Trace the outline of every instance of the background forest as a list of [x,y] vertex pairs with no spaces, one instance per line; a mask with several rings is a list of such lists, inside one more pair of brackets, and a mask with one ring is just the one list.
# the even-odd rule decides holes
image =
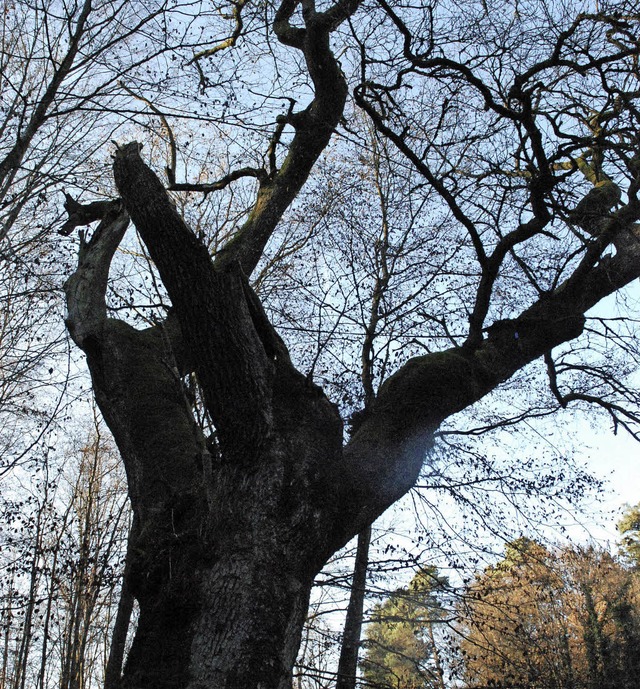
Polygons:
[[[331,47],[348,90],[344,109],[264,248],[249,281],[300,372],[324,390],[345,421],[344,438],[352,438],[375,405],[381,384],[411,358],[507,336],[523,349],[530,322],[512,334],[511,323],[574,278],[624,254],[637,239],[602,224],[637,211],[640,176],[640,15],[631,1],[372,2],[317,3],[318,11],[339,7],[331,23]],[[87,204],[116,199],[111,170],[118,145],[141,141],[142,156],[166,185],[176,209],[211,256],[220,256],[257,213],[255,198],[283,171],[321,81],[273,27],[286,9],[301,27],[316,4],[263,1],[0,0],[0,689],[115,689],[136,628],[138,606],[122,575],[132,567],[126,546],[133,520],[122,457],[94,401],[85,356],[68,334],[69,312],[64,290],[95,229]],[[587,426],[640,438],[638,283],[630,280],[587,312],[583,331],[522,367],[470,407],[461,406],[438,426],[415,487],[332,558],[316,578],[293,679],[296,689],[375,687],[382,689],[635,689],[640,675],[640,504],[620,506],[618,545],[566,537],[576,524],[596,521],[597,501],[608,489],[584,461],[580,434]],[[113,256],[107,294],[108,314],[139,330],[159,326],[172,311],[171,300],[144,241],[132,225]],[[217,452],[216,430],[196,373],[175,371],[200,433]]]

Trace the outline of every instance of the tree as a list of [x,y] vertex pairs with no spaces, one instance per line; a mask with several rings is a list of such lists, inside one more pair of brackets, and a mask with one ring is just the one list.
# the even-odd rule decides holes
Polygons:
[[97,422],[92,430],[65,452],[65,460],[61,465],[52,458],[28,474],[29,488],[6,490],[2,497],[2,586],[0,590],[0,620],[2,624],[2,644],[0,678],[3,687],[44,689],[55,685],[67,689],[95,686],[102,682],[120,586],[121,562],[126,545],[129,512],[123,473],[115,446],[101,432]]
[[627,505],[623,515],[618,523],[617,528],[621,535],[621,549],[624,554],[636,567],[640,567],[640,503],[633,506]]
[[366,655],[362,662],[363,676],[367,686],[398,689],[410,689],[443,688],[442,672],[433,626],[446,615],[441,599],[447,583],[432,566],[418,571],[407,588],[398,589],[386,600],[374,608],[366,633]]
[[637,578],[605,552],[592,548],[567,547],[553,552],[534,541],[523,538],[508,545],[504,560],[480,574],[467,590],[462,608],[464,675],[468,687],[501,686],[526,689],[575,687],[581,689],[632,687],[636,684],[640,660],[640,602]]
[[[100,220],[89,241],[82,235],[78,267],[66,284],[70,336],[86,355],[96,399],[123,456],[134,515],[127,586],[139,603],[140,617],[122,679],[122,687],[284,687],[289,684],[313,579],[327,559],[412,487],[440,426],[542,358],[552,396],[546,409],[594,403],[632,431],[639,418],[633,392],[602,343],[615,348],[621,361],[632,361],[634,342],[602,317],[588,322],[587,312],[640,277],[637,75],[638,17],[631,3],[602,7],[594,14],[576,14],[572,3],[528,6],[525,16],[479,2],[460,16],[456,3],[416,7],[343,0],[317,7],[312,1],[283,0],[276,7],[231,3],[229,38],[192,57],[204,93],[219,78],[233,93],[236,132],[249,131],[244,146],[229,143],[230,170],[214,181],[178,182],[175,137],[169,136],[168,187],[174,192],[214,194],[239,186],[251,200],[234,217],[211,218],[212,234],[221,240],[214,253],[178,213],[161,180],[142,159],[140,143],[119,144],[112,166],[119,199],[81,204],[68,195],[66,231]],[[423,269],[406,282],[405,298],[379,307],[389,317],[417,298],[422,302],[390,351],[401,356],[387,367],[370,404],[350,417],[352,432],[346,443],[340,411],[312,379],[300,371],[276,328],[273,303],[262,303],[249,281],[273,246],[314,166],[348,115],[349,78],[356,100],[381,135],[395,145],[413,179],[411,207],[422,209],[414,240],[390,247],[397,257]],[[172,304],[168,312],[156,308],[147,328],[137,329],[106,308],[110,265],[130,221],[134,224]],[[260,52],[275,61],[269,95],[249,84],[246,97],[235,92],[235,75],[253,63],[236,59],[232,46],[262,40]],[[194,378],[211,434],[197,424],[185,378]],[[255,154],[257,133],[265,133],[264,155]],[[145,97],[155,114],[166,119],[162,107]],[[274,118],[273,102],[290,104]],[[185,10],[195,32],[203,23]]]

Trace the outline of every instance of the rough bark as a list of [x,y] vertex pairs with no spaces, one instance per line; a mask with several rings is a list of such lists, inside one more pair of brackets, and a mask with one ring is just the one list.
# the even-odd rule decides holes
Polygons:
[[[129,220],[121,205],[105,204],[105,219],[82,249],[78,270],[66,285],[69,308],[69,329],[77,344],[85,351],[97,400],[124,458],[138,531],[132,542],[133,554],[126,584],[140,603],[140,621],[125,669],[122,687],[280,687],[289,683],[313,578],[329,554],[345,540],[338,516],[343,499],[338,476],[342,439],[342,420],[322,392],[292,367],[285,348],[270,326],[238,265],[216,270],[195,240],[179,250],[172,232],[188,234],[152,173],[144,166],[150,193],[140,185],[129,204],[132,217],[139,217],[141,205],[157,193],[156,204],[146,210],[160,248],[155,257],[181,319],[169,317],[164,324],[140,331],[106,316],[104,297],[109,262]],[[194,361],[217,429],[221,451],[213,456],[196,425],[182,387],[180,373],[190,369],[188,361]],[[116,164],[132,170],[142,165],[135,148],[120,156]],[[181,289],[193,295],[190,303],[176,296]],[[186,349],[182,330],[193,338]],[[162,246],[162,233],[166,231],[167,246]],[[169,262],[176,272],[168,276]]]

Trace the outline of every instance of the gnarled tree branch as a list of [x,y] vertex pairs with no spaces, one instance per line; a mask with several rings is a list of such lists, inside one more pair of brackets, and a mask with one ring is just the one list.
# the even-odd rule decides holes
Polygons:
[[360,2],[343,2],[324,13],[317,14],[306,6],[303,15],[305,29],[293,27],[288,23],[298,5],[296,1],[286,0],[281,4],[274,21],[274,31],[281,42],[301,51],[314,86],[314,99],[304,111],[289,114],[287,120],[296,130],[284,161],[276,173],[273,157],[271,161],[272,175],[260,182],[255,203],[247,221],[218,255],[216,262],[222,264],[238,261],[247,276],[253,271],[261,256],[265,245],[282,216],[306,181],[313,166],[327,145],[343,113],[348,90],[344,76],[329,44],[329,37],[332,31],[355,11]]

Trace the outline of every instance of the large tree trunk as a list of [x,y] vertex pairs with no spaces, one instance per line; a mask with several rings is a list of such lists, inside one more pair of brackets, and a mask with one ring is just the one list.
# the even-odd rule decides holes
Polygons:
[[[342,427],[337,413],[321,394],[302,377],[284,373],[276,391],[294,410],[273,407],[282,431],[280,437],[247,433],[254,445],[247,448],[245,438],[238,438],[248,459],[210,451],[192,417],[175,363],[179,350],[177,326],[169,320],[162,328],[139,331],[117,321],[104,319],[98,331],[82,339],[99,405],[117,440],[127,468],[131,499],[138,527],[131,544],[132,552],[126,585],[139,601],[140,615],[136,636],[125,669],[122,687],[286,687],[295,659],[313,577],[342,538],[332,527],[339,489],[329,494],[318,479],[335,464],[340,454]],[[68,283],[70,295],[78,280]]]
[[[342,421],[321,391],[293,368],[283,345],[272,329],[237,265],[209,275],[211,294],[224,295],[212,304],[196,276],[197,264],[189,257],[190,273],[177,276],[194,282],[191,306],[177,304],[200,319],[192,328],[211,328],[211,338],[196,333],[189,349],[183,345],[181,326],[172,315],[160,326],[140,331],[106,316],[104,292],[110,259],[129,221],[121,204],[104,204],[105,217],[89,243],[83,246],[78,271],[67,283],[70,332],[86,353],[96,397],[125,461],[136,525],[126,583],[139,602],[140,616],[135,639],[125,667],[122,687],[285,687],[290,681],[313,579],[329,555],[350,535],[336,518],[345,498],[336,479],[342,450]],[[196,424],[180,376],[194,367],[198,373],[218,425],[218,438],[208,443]],[[157,181],[136,155],[131,159],[152,184]],[[162,190],[163,212],[175,213]],[[204,271],[211,271],[211,259],[201,254]],[[136,199],[144,198],[143,187],[136,185]],[[168,227],[178,216],[170,216],[166,221]],[[189,365],[197,356],[199,366]]]
[[[435,430],[443,419],[475,402],[514,372],[558,344],[581,334],[584,311],[604,296],[639,275],[640,243],[636,241],[590,270],[577,270],[575,276],[526,310],[519,318],[499,323],[480,344],[412,359],[380,387],[378,397],[345,447],[341,418],[322,391],[293,367],[284,344],[270,324],[242,269],[252,265],[240,241],[237,261],[230,250],[215,262],[176,212],[158,179],[140,159],[137,143],[117,151],[114,176],[123,200],[86,207],[82,222],[103,218],[89,242],[82,242],[78,269],[66,284],[69,311],[68,326],[75,341],[86,353],[96,398],[124,459],[135,520],[126,585],[139,602],[140,620],[120,685],[129,689],[190,688],[282,689],[289,685],[313,579],[328,557],[413,486]],[[142,331],[107,316],[105,294],[110,263],[131,217],[157,266],[174,309],[163,323]],[[197,375],[208,411],[216,427],[215,438],[203,438],[181,380],[192,371]]]

